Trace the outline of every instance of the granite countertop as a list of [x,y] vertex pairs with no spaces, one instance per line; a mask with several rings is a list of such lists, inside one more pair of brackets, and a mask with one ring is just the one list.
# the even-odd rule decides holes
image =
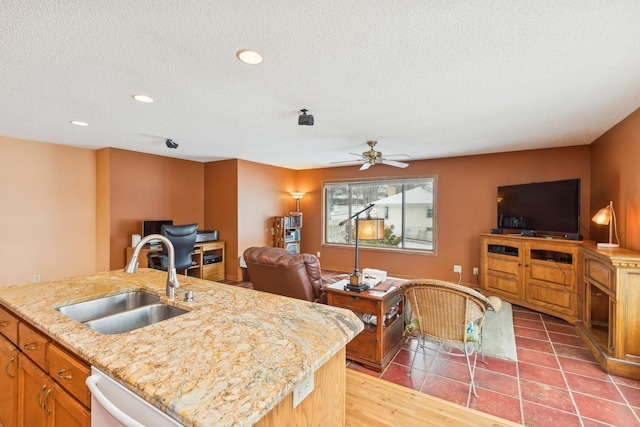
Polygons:
[[[177,291],[194,290],[194,302],[184,302],[180,296],[169,302],[165,294],[166,272],[141,268],[135,274],[114,271],[53,281],[0,288],[0,303],[145,399],[187,426],[239,426],[252,425],[270,411],[304,379],[326,362],[363,329],[363,324],[351,311],[180,275],[181,288]],[[133,331],[116,335],[101,334],[58,312],[54,308],[103,296],[141,289],[148,290],[161,296],[162,301],[191,311],[186,314]]]

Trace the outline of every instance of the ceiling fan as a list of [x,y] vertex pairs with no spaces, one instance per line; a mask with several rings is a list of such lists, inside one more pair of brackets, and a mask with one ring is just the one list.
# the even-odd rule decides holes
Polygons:
[[[357,161],[364,162],[360,168],[361,171],[367,169],[371,166],[377,164],[385,164],[391,166],[402,168],[407,168],[409,164],[402,162],[390,160],[385,157],[383,157],[381,152],[373,150],[378,141],[367,141],[367,145],[371,148],[361,154],[353,153],[348,153],[360,157],[360,160],[332,162],[332,164],[341,163],[349,163]],[[402,156],[409,158],[409,156],[405,154],[392,154],[391,157]]]

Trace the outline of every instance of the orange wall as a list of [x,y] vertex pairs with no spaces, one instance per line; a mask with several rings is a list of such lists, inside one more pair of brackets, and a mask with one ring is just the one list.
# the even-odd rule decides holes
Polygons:
[[[638,109],[595,141],[592,145],[591,158],[592,167],[591,172],[592,183],[591,190],[591,212],[594,213],[600,208],[607,205],[609,201],[613,201],[617,219],[618,236],[622,247],[626,247],[636,251],[640,251],[640,109]],[[608,242],[608,227],[590,223],[594,240]]]
[[[200,228],[204,228],[204,163],[170,158],[111,148],[107,148],[109,160],[108,164],[109,218],[110,240],[109,244],[110,262],[110,269],[124,268],[126,248],[131,245],[131,234],[141,234],[141,221],[146,220],[172,219],[177,224],[198,223]],[[101,211],[101,215],[108,214]],[[103,185],[101,190],[106,191]],[[105,166],[101,161],[100,166]]]
[[272,246],[272,216],[283,215],[295,209],[295,203],[289,192],[295,191],[295,171],[263,164],[234,159],[234,160],[212,162],[205,165],[205,223],[208,228],[219,230],[220,240],[226,241],[226,275],[228,279],[237,280],[241,277],[238,261],[245,249],[252,246]]
[[2,232],[0,247],[0,287],[30,282],[37,273],[43,281],[96,272],[96,226],[95,215],[96,193],[96,157],[94,151],[84,149],[17,139],[0,137],[0,228]]
[[457,280],[457,273],[453,273],[453,265],[458,264],[463,266],[463,281],[473,283],[472,268],[480,266],[480,250],[479,235],[496,226],[496,188],[501,185],[575,178],[581,178],[581,220],[584,237],[588,238],[590,195],[590,146],[573,147],[418,161],[412,161],[407,169],[399,169],[379,164],[361,173],[356,166],[298,171],[298,190],[308,192],[302,200],[304,217],[302,240],[302,251],[312,253],[321,252],[321,265],[325,268],[353,271],[354,256],[353,249],[333,246],[322,246],[322,181],[349,180],[392,177],[402,177],[437,176],[436,202],[437,252],[433,255],[409,253],[392,253],[373,249],[361,248],[359,255],[359,269],[368,267],[381,269],[396,277],[428,277],[449,280]]

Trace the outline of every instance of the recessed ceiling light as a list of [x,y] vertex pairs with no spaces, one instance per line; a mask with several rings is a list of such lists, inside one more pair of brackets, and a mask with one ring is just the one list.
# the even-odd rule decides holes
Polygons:
[[244,49],[237,52],[236,55],[239,60],[245,63],[253,65],[260,64],[263,60],[262,56],[258,51],[248,49]]
[[153,98],[150,97],[145,95],[137,94],[136,95],[132,95],[132,98],[136,100],[141,102],[150,103],[154,102]]
[[78,126],[88,126],[88,123],[80,121],[74,120],[72,121],[70,121],[70,123]]

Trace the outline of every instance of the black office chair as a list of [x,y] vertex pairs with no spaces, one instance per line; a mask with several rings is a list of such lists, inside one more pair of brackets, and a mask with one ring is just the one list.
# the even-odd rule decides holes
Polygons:
[[[196,240],[198,224],[189,224],[187,225],[162,225],[161,230],[161,234],[167,237],[172,243],[174,247],[176,271],[180,272],[192,266],[192,254]],[[162,243],[162,250],[160,253],[148,252],[148,261],[149,267],[166,271],[168,268],[168,251],[166,246]]]

